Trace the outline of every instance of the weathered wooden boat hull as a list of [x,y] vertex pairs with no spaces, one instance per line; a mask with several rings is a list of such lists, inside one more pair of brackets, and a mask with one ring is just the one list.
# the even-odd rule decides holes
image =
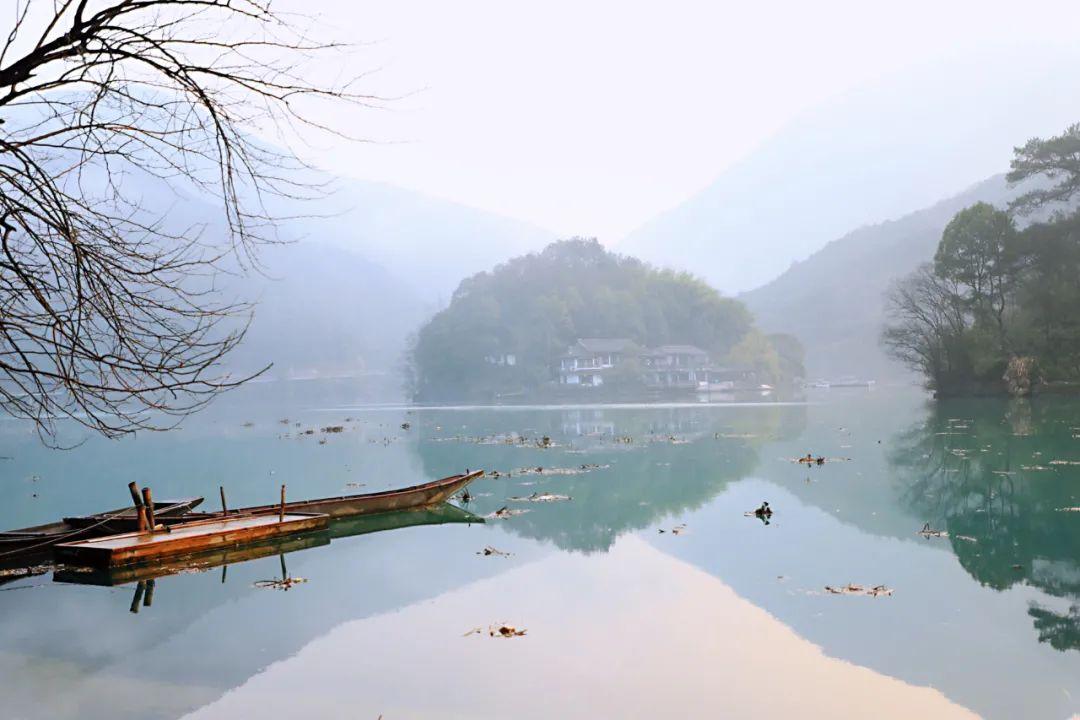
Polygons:
[[128,533],[72,542],[59,543],[54,546],[54,557],[57,562],[79,566],[101,568],[162,561],[194,556],[208,551],[243,545],[319,530],[326,530],[329,517],[321,514],[286,513],[282,516],[266,514],[219,518],[178,524],[157,532]]
[[[325,514],[332,518],[351,517],[433,506],[443,503],[470,483],[484,475],[483,471],[475,471],[470,473],[451,476],[419,485],[398,489],[378,492],[291,502],[285,503],[285,512]],[[229,510],[227,517],[280,512],[280,503]],[[209,513],[192,513],[186,517],[192,519],[209,519],[223,516],[221,512]]]
[[[137,529],[137,515],[133,506],[80,518],[66,518],[58,523],[0,533],[0,567],[27,564],[48,560],[56,544],[131,532]],[[443,503],[470,483],[483,476],[483,470],[470,473],[454,475],[414,486],[385,491],[285,503],[285,513],[324,514],[332,518],[354,517],[434,506]],[[280,504],[256,506],[222,512],[200,513],[190,511],[202,502],[202,498],[191,498],[186,500],[155,502],[155,522],[169,526],[184,523],[249,515],[271,514],[280,512]]]
[[[78,518],[65,518],[59,522],[0,533],[0,565],[23,564],[36,558],[48,558],[55,544],[133,531],[137,529],[137,516],[134,507],[127,507]],[[166,525],[181,522],[203,501],[202,496],[180,500],[168,500],[155,502],[155,521]]]
[[214,549],[191,555],[148,564],[135,564],[116,567],[84,567],[58,566],[53,574],[53,581],[61,583],[103,586],[118,586],[130,583],[157,579],[190,571],[206,571],[219,567],[237,564],[270,556],[288,553],[328,545],[331,539],[325,530],[317,530],[282,538],[277,538],[236,546]]
[[53,573],[53,580],[57,582],[86,585],[115,586],[154,579],[191,571],[205,571],[223,566],[237,564],[274,555],[285,554],[325,546],[332,540],[410,527],[456,523],[484,523],[485,519],[446,503],[432,507],[332,520],[325,531],[318,530],[302,534],[239,546],[213,550],[191,556],[157,563],[105,568],[89,568],[60,566]]

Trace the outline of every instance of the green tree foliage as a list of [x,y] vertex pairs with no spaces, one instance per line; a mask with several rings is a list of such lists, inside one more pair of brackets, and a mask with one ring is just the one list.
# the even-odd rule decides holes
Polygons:
[[1004,352],[1006,345],[1004,315],[1009,298],[1019,277],[1021,261],[1015,224],[1009,215],[987,203],[978,203],[959,212],[946,227],[934,259],[934,272],[940,277],[952,283],[963,295],[963,299],[972,312],[976,324],[982,329],[991,328],[1000,347]]
[[742,339],[730,352],[727,359],[732,365],[752,368],[757,378],[763,382],[768,383],[778,382],[781,377],[781,362],[779,354],[767,336],[755,329],[744,335]]
[[1043,177],[1055,181],[1050,187],[1037,188],[1024,194],[1011,203],[1011,208],[1023,214],[1048,205],[1064,203],[1072,199],[1080,189],[1080,123],[1069,126],[1061,135],[1045,139],[1034,138],[1022,146],[1014,149],[1014,156],[1007,179],[1011,183],[1017,183],[1033,177]]
[[982,202],[959,212],[945,229],[932,265],[927,265],[892,288],[886,299],[890,321],[883,333],[883,343],[892,354],[923,373],[931,387],[948,394],[1002,387],[1003,374],[1013,358],[1030,358],[1044,380],[1080,382],[1080,212],[1061,209],[1080,189],[1080,125],[1073,125],[1062,135],[1046,140],[1033,140],[1016,149],[1009,180],[1016,182],[1041,174],[1057,181],[1052,187],[1032,190],[1012,205],[1016,211],[1026,212],[1055,205],[1058,211],[1047,220],[1018,230],[1011,215]]
[[[449,305],[420,330],[411,353],[414,393],[428,399],[474,398],[536,387],[553,379],[552,367],[567,347],[580,337],[625,337],[645,346],[679,343],[695,344],[722,359],[752,330],[752,317],[740,302],[727,298],[688,273],[657,269],[638,260],[606,252],[596,240],[577,238],[551,244],[540,253],[523,256],[462,281]],[[508,355],[514,355],[514,365],[500,363]]]

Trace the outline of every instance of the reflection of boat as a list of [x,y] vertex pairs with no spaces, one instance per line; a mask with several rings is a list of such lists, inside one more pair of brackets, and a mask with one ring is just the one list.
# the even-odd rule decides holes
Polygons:
[[[65,518],[59,522],[0,533],[0,562],[12,560],[16,555],[21,563],[38,555],[47,557],[54,545],[60,542],[66,542],[132,531],[138,527],[138,517],[134,506],[81,517]],[[178,500],[167,500],[154,503],[154,519],[166,523],[177,522],[203,501],[201,497]]]
[[266,557],[328,545],[331,540],[408,527],[457,523],[485,523],[484,519],[460,508],[445,503],[432,507],[332,520],[325,529],[298,535],[234,547],[217,549],[181,559],[152,564],[98,569],[60,567],[53,573],[53,580],[58,582],[91,585],[114,586],[189,572],[198,572]]

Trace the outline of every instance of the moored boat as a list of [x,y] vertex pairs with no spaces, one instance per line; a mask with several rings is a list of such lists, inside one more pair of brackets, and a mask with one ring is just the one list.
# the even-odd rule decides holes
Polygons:
[[[291,513],[325,514],[332,518],[350,517],[432,506],[445,502],[473,481],[484,475],[483,470],[454,475],[414,486],[384,491],[290,502],[285,503],[284,512]],[[278,513],[281,509],[281,503],[227,510],[227,516]],[[187,520],[206,519],[222,516],[226,513],[219,511],[211,513],[192,513],[187,516]]]
[[[127,507],[86,516],[65,518],[57,522],[9,531],[0,532],[0,564],[12,561],[24,562],[37,556],[48,557],[54,544],[127,532],[138,529],[138,515],[134,507]],[[204,500],[201,496],[176,500],[163,500],[154,503],[155,520],[165,525],[179,522]]]
[[[0,565],[30,564],[48,559],[55,545],[132,532],[138,530],[139,514],[134,506],[82,517],[65,518],[59,522],[0,533]],[[285,503],[283,512],[293,514],[316,514],[336,518],[351,517],[434,506],[443,503],[470,483],[483,475],[483,470],[450,476],[418,485],[385,491],[290,502]],[[204,499],[200,497],[181,500],[154,502],[154,523],[166,526],[217,519],[282,512],[282,503],[246,507],[214,512],[192,512]]]

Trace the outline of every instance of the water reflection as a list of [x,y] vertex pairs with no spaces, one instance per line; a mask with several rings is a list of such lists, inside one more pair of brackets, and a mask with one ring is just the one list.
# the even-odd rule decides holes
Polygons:
[[929,407],[926,417],[898,436],[891,459],[901,486],[903,501],[935,525],[948,529],[950,545],[964,569],[983,585],[999,590],[1026,584],[1069,603],[1068,609],[1054,609],[1033,601],[1029,611],[1040,639],[1059,650],[1080,649],[1080,563],[1080,514],[1071,510],[1079,504],[1077,486],[1072,482],[1080,465],[1080,442],[1077,438],[1080,416],[1075,402],[1059,398],[1040,398],[1033,401],[972,400],[940,402]]
[[[1080,415],[1065,401],[932,403],[915,392],[824,393],[805,406],[697,406],[427,409],[350,407],[261,391],[250,402],[216,409],[179,433],[88,445],[64,455],[42,453],[20,439],[0,464],[0,487],[15,499],[0,509],[8,527],[119,505],[128,480],[151,481],[160,493],[215,496],[223,483],[235,505],[270,501],[283,482],[301,498],[405,486],[470,468],[501,471],[474,483],[466,514],[430,527],[376,528],[385,518],[358,519],[324,534],[204,560],[203,572],[127,572],[104,577],[20,579],[0,588],[0,686],[9,716],[24,718],[173,718],[198,710],[204,718],[369,712],[372,717],[543,715],[552,708],[569,716],[621,716],[643,707],[653,716],[737,716],[730,703],[746,688],[746,715],[845,713],[808,683],[791,693],[803,706],[755,702],[778,676],[793,685],[823,672],[841,697],[881,691],[931,717],[968,708],[987,717],[1064,717],[1080,708],[1080,654],[1057,651],[1076,647],[1080,583],[1078,514],[1055,510],[1080,505],[1067,488],[1080,452]],[[522,642],[460,638],[470,627],[504,621],[530,629]],[[895,596],[875,599],[825,596],[823,585],[849,582],[895,587]],[[807,469],[790,460],[807,453],[850,460]],[[530,512],[480,525],[474,520],[505,505]],[[776,510],[768,526],[743,515],[765,500]],[[256,583],[290,577],[308,580],[283,593]],[[517,502],[535,493],[573,497],[561,502]],[[922,538],[916,532],[928,522],[949,537]],[[563,703],[517,705],[539,693]],[[416,674],[438,681],[415,693]],[[345,432],[321,435],[316,428],[340,424]],[[485,545],[510,553],[484,557]]]
[[[718,414],[715,408],[658,408],[648,411],[613,408],[572,409],[554,413],[533,413],[517,416],[482,411],[472,415],[467,428],[460,428],[460,415],[436,413],[423,416],[418,451],[428,475],[446,467],[480,467],[500,474],[475,484],[470,509],[485,515],[513,502],[512,498],[537,492],[569,496],[574,502],[520,505],[530,511],[506,523],[511,532],[529,538],[549,541],[562,549],[589,552],[607,551],[619,535],[648,527],[662,518],[674,516],[703,506],[733,482],[749,475],[760,462],[760,449],[767,444],[797,436],[805,424],[805,405],[755,407],[744,412]],[[537,443],[514,440],[550,437],[551,448],[537,447]]]

